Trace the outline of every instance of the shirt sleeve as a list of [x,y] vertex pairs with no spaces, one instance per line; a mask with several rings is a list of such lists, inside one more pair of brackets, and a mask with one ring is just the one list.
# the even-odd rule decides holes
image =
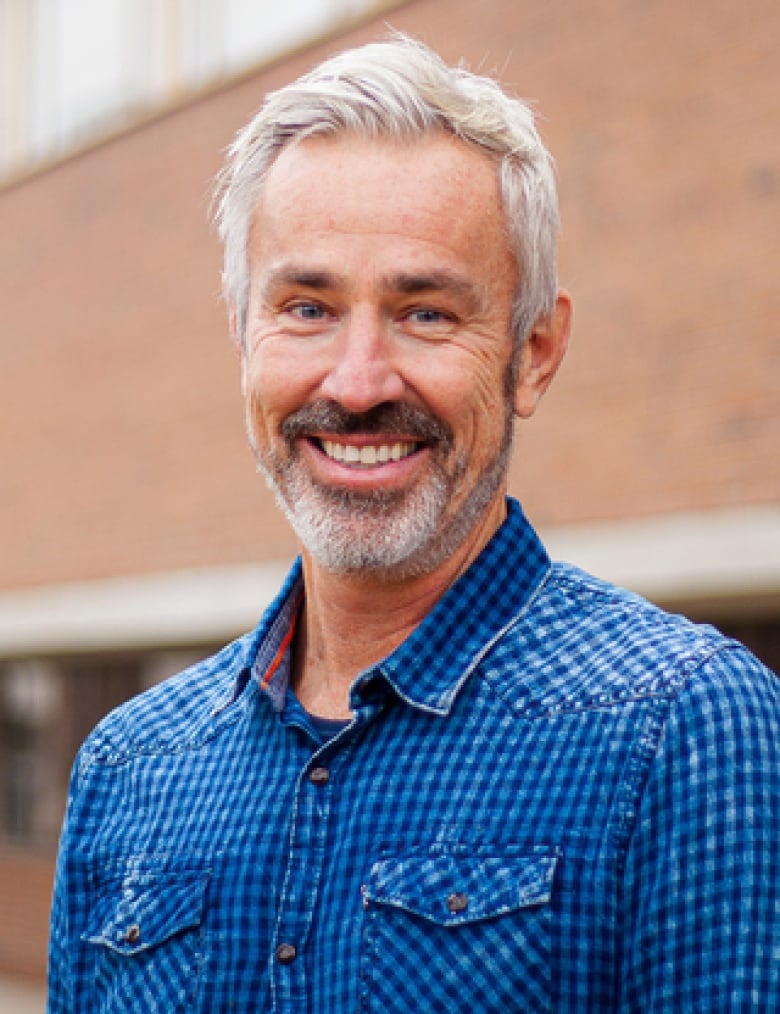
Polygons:
[[672,707],[638,807],[637,820],[626,863],[619,1011],[712,1012],[761,1011],[765,1014],[780,1010],[780,680],[738,645],[718,651],[692,679]]
[[75,957],[69,942],[68,924],[69,880],[67,871],[69,866],[69,825],[75,797],[78,761],[74,765],[67,809],[60,840],[55,872],[49,936],[47,1014],[73,1014],[75,1007],[73,998],[71,964]]

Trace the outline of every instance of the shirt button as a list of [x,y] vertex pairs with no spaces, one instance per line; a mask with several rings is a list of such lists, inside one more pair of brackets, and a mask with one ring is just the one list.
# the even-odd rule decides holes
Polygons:
[[275,957],[280,964],[287,965],[291,964],[295,959],[297,955],[297,950],[294,945],[287,943],[282,943],[276,948]]
[[125,938],[126,943],[133,945],[139,941],[141,934],[140,926],[136,924],[132,924],[126,931]]
[[321,766],[317,766],[310,771],[309,776],[311,783],[317,786],[322,786],[326,784],[330,777],[330,772],[328,768]]
[[450,913],[455,914],[463,912],[468,906],[468,897],[465,893],[459,892],[453,892],[446,897],[446,906]]

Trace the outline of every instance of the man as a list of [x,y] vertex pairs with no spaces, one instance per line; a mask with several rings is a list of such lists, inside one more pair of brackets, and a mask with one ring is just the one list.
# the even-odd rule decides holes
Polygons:
[[241,359],[249,438],[260,466],[300,539],[303,554],[255,632],[108,716],[77,758],[59,859],[52,920],[50,1012],[267,1011],[289,1012],[728,1011],[778,1009],[780,827],[779,697],[777,680],[741,647],[564,565],[553,565],[505,486],[514,417],[529,418],[561,363],[569,335],[570,301],[555,281],[556,198],[551,164],[526,107],[488,81],[445,66],[424,46],[401,38],[343,54],[271,97],[235,142],[221,183],[218,219],[225,246],[225,294]]

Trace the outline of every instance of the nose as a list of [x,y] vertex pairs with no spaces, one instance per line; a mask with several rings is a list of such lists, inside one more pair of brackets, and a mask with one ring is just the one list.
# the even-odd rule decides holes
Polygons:
[[384,329],[378,313],[368,308],[353,311],[343,322],[333,346],[333,360],[321,384],[321,394],[327,399],[335,401],[350,412],[364,412],[382,403],[399,400],[403,393],[404,383],[396,363],[392,338]]

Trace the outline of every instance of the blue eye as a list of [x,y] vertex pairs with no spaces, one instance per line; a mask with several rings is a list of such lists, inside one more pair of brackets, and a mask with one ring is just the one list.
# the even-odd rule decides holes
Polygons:
[[302,320],[321,320],[325,315],[325,310],[320,306],[313,303],[301,303],[291,307],[289,311]]
[[445,318],[442,312],[431,309],[423,308],[412,311],[409,316],[415,320],[415,322],[425,324],[433,324],[441,322]]

